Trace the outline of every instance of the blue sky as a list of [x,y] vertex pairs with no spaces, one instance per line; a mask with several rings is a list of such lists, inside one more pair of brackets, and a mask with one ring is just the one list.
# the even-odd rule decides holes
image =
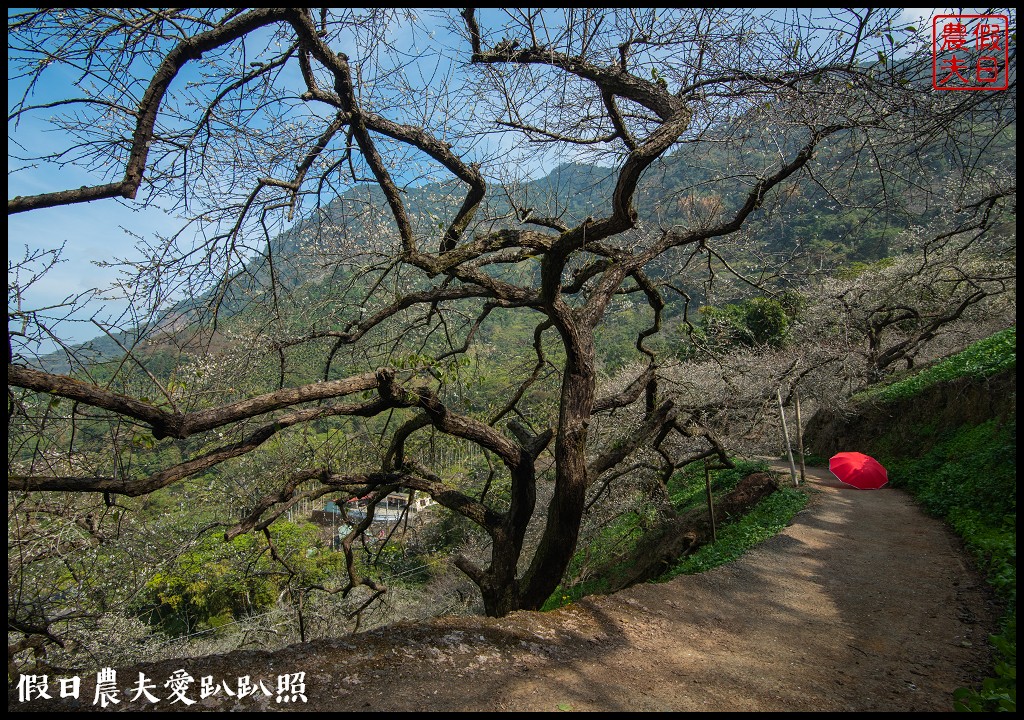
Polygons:
[[[137,238],[126,232],[145,237],[173,233],[181,227],[180,219],[156,207],[141,207],[136,203],[110,199],[11,215],[8,220],[8,248],[9,264],[35,251],[62,248],[62,262],[24,292],[23,309],[30,310],[58,305],[73,297],[99,289],[87,307],[73,314],[77,321],[51,321],[63,337],[74,343],[97,336],[97,329],[89,318],[105,321],[122,313],[127,305],[111,288],[119,276],[116,268],[97,265],[117,258],[132,261],[141,257],[136,249]],[[47,116],[57,110],[26,114],[16,127],[9,122],[8,149],[9,197],[42,193],[103,183],[120,178],[118,171],[107,177],[74,165],[59,167],[53,164],[27,164],[17,158],[49,153],[68,145],[66,137],[47,123]],[[446,34],[441,25],[430,26],[430,13],[417,12],[420,29],[413,30],[410,23],[399,23],[390,37],[397,46],[414,48]],[[81,96],[81,91],[70,88],[71,75],[51,65],[48,83],[36,85],[29,102],[38,104],[73,96]],[[9,50],[9,108],[25,89],[25,82],[16,79]],[[439,68],[437,60],[412,66],[423,69],[423,77],[446,73],[444,57]],[[299,88],[303,84],[295,61],[287,66],[284,78]],[[171,86],[180,88],[188,79],[193,66],[186,66]],[[486,142],[500,143],[497,135]],[[51,317],[65,314],[57,311]]]
[[[8,220],[9,285],[11,277],[10,264],[36,251],[62,249],[62,262],[24,292],[23,308],[29,310],[59,305],[74,296],[100,289],[89,306],[73,314],[76,321],[54,321],[62,337],[76,343],[97,336],[98,330],[89,318],[94,317],[102,322],[122,314],[127,304],[111,289],[118,277],[117,268],[97,265],[117,259],[138,260],[137,236],[150,237],[175,233],[182,225],[181,219],[156,207],[140,207],[138,203],[116,200],[103,200],[64,207],[57,207],[11,215]],[[108,178],[74,165],[62,167],[40,163],[27,164],[17,158],[49,153],[68,145],[66,138],[46,122],[49,111],[26,114],[16,126],[9,122],[8,151],[8,197],[38,194],[119,180],[118,172]],[[48,70],[50,82],[35,86],[29,103],[44,103],[66,97],[81,96],[81,92],[70,87],[71,76],[55,65]],[[410,24],[399,22],[391,36],[396,45],[416,48]],[[9,111],[27,84],[16,79],[9,48]],[[286,69],[284,78],[296,87],[303,87],[297,64],[293,60]],[[176,78],[172,87],[181,87],[188,79],[193,66],[189,64]],[[445,32],[439,27],[418,34],[420,43]],[[430,17],[419,12],[421,23]],[[56,311],[50,317],[64,314]],[[433,64],[426,71],[436,70]]]

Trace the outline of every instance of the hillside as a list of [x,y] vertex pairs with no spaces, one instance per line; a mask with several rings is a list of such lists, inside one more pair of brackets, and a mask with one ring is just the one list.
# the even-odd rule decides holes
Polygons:
[[857,404],[853,413],[820,412],[809,421],[805,433],[805,442],[809,450],[819,456],[828,457],[837,452],[856,448],[869,453],[921,456],[930,448],[935,438],[964,426],[976,426],[994,418],[1010,419],[1016,416],[1016,369],[1011,369],[986,378],[963,377],[947,382],[937,383],[912,396],[890,401],[869,398]]
[[[395,230],[379,221],[389,213],[380,188],[359,184],[329,201],[307,208],[306,214],[251,255],[228,284],[216,284],[179,301],[152,324],[97,337],[70,348],[80,363],[119,357],[140,338],[151,337],[180,323],[180,316],[204,314],[216,299],[220,321],[240,314],[242,323],[258,322],[246,312],[268,294],[272,283],[298,307],[316,302],[330,287],[349,284],[353,268],[333,265],[342,248],[369,250],[385,243]],[[760,263],[767,257],[787,258],[785,274],[818,273],[854,263],[872,262],[901,251],[894,241],[911,225],[924,225],[938,214],[941,204],[916,205],[919,191],[882,189],[870,164],[849,173],[847,196],[841,201],[812,182],[789,186],[766,211],[755,213],[745,234],[754,239]],[[736,159],[724,151],[709,152],[699,145],[684,145],[654,164],[643,177],[638,190],[638,205],[657,219],[657,227],[689,226],[696,222],[703,204],[731,208],[741,200],[748,181],[737,182],[731,171]],[[569,161],[522,185],[515,194],[519,203],[534,213],[574,223],[605,213],[615,185],[611,167]],[[460,184],[431,182],[403,188],[412,215],[423,238],[433,235],[437,219],[453,212],[462,201]],[[503,194],[497,192],[482,212],[484,230],[493,227],[496,217],[501,225],[515,226],[512,209]],[[923,148],[921,161],[935,178],[950,172],[944,147]],[[1011,126],[993,138],[991,156],[1008,161],[1016,156],[1015,132]],[[51,372],[66,372],[70,369],[65,352],[57,352],[39,358],[40,367]],[[672,258],[662,258],[646,269],[653,278],[673,276]],[[698,306],[706,292],[702,284],[679,280]],[[896,208],[875,207],[888,192],[902,199]],[[682,313],[677,294],[667,296],[669,317]],[[766,167],[774,161],[774,150],[765,150],[761,159]],[[823,156],[816,164],[827,165],[831,159]]]

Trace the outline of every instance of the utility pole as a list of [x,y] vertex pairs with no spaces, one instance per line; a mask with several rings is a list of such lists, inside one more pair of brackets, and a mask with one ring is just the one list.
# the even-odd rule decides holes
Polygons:
[[796,417],[796,429],[798,445],[798,450],[800,458],[800,481],[806,483],[805,472],[805,461],[802,428],[800,398],[798,388],[794,388],[794,393]]
[[710,472],[708,460],[705,457],[704,462],[706,492],[706,496],[711,528],[712,544],[717,541],[715,522],[715,518],[713,506],[713,497],[711,487]]
[[781,387],[777,389],[777,395],[784,436],[785,444],[790,467],[792,479],[795,487],[799,485],[799,481],[797,477],[795,466],[785,415],[784,409],[781,396]]

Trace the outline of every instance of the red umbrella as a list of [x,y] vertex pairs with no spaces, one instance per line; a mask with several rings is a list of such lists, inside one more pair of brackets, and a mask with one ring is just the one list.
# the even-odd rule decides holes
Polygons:
[[878,461],[867,455],[857,452],[840,452],[833,456],[829,462],[830,471],[842,482],[861,489],[879,489],[888,483],[887,471]]

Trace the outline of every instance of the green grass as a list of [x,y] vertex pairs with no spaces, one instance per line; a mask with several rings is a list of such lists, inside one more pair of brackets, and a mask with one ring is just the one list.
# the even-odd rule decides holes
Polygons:
[[[706,502],[706,486],[703,464],[695,463],[674,474],[668,484],[669,496],[677,512],[683,512],[698,507],[703,507]],[[711,470],[711,488],[714,495],[724,494],[732,490],[745,476],[758,472],[765,472],[770,469],[766,463],[757,461],[734,460],[735,467]]]
[[[779,532],[806,503],[806,493],[788,487],[774,493],[759,504],[752,513],[732,522],[721,522],[717,529],[717,543],[704,547],[659,580],[664,581],[677,574],[698,572],[734,560],[746,550]],[[654,519],[650,513],[635,512],[626,514],[602,530],[598,537],[576,553],[566,577],[571,578],[578,575],[584,565],[604,567],[633,548],[645,529]],[[706,488],[703,464],[694,464],[673,476],[668,485],[669,497],[678,513],[704,506],[706,502]],[[589,595],[607,593],[608,583],[605,577],[589,577],[581,581],[562,583],[541,608],[546,611],[567,605]],[[764,462],[735,461],[737,467],[729,469],[717,469],[711,472],[712,493],[717,497],[729,492],[747,475],[769,470]],[[705,565],[697,570],[694,563]]]
[[604,566],[632,550],[640,538],[654,520],[656,514],[653,507],[648,507],[625,513],[601,530],[599,534],[577,551],[565,575],[566,578],[585,577],[579,581],[561,584],[542,606],[543,612],[567,605],[589,595],[606,593],[608,589],[608,582],[606,577],[586,577],[585,567]]
[[978,378],[984,378],[1015,367],[1016,332],[1014,326],[973,344],[961,352],[924,369],[910,377],[885,385],[876,386],[855,396],[856,401],[868,399],[890,401],[912,397],[931,385],[967,376]]
[[789,525],[793,517],[807,504],[808,496],[805,491],[787,487],[774,493],[757,505],[753,511],[742,518],[717,529],[717,542],[703,546],[693,554],[685,558],[658,580],[667,581],[679,575],[700,573],[735,560],[751,548],[772,537]]
[[[805,492],[791,488],[783,488],[759,503],[753,511],[734,521],[720,524],[716,529],[717,542],[702,547],[664,574],[659,580],[664,581],[681,574],[694,574],[731,562],[741,556],[745,551],[778,533],[790,523],[794,515],[805,506],[808,498]],[[705,506],[706,501],[703,467],[695,465],[675,476],[669,486],[670,496],[679,511]],[[715,495],[723,494],[734,488],[742,478],[753,473],[768,471],[768,465],[762,462],[737,461],[734,469],[715,470],[712,474],[712,490]]]

